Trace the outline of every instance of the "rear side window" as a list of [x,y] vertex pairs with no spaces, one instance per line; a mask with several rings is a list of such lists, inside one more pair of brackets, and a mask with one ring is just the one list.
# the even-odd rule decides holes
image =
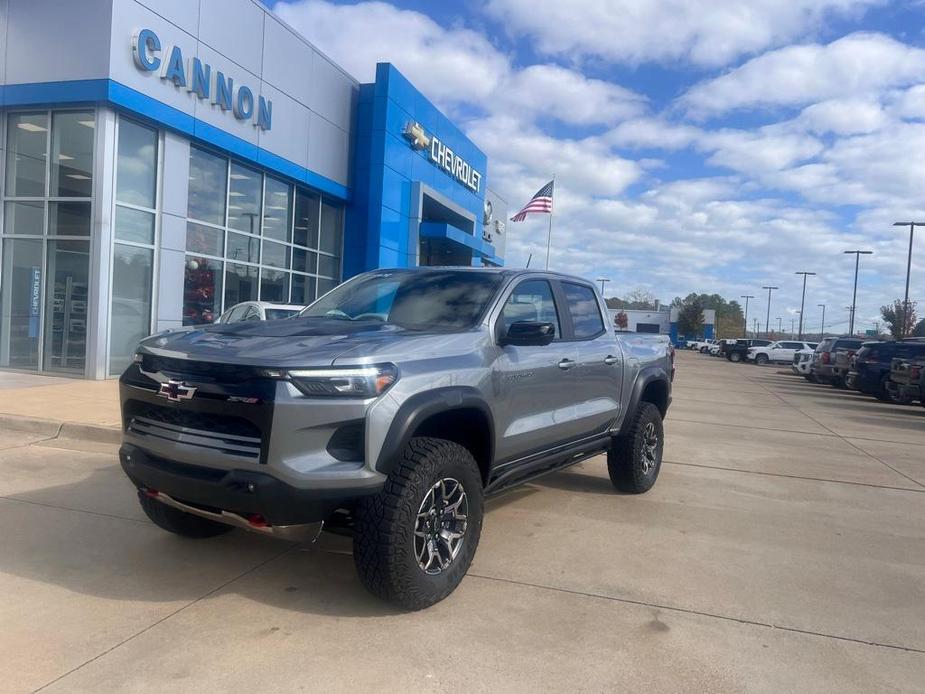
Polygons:
[[525,321],[534,322],[538,321],[552,323],[555,327],[555,339],[561,338],[560,324],[550,284],[544,280],[526,280],[517,285],[509,297],[505,305],[501,316],[503,333],[506,334],[512,323]]
[[798,349],[802,348],[802,344],[797,342],[781,342],[781,347],[785,349]]
[[562,284],[572,321],[576,339],[585,339],[595,337],[605,331],[604,323],[594,290],[586,286],[564,282]]
[[835,344],[834,350],[835,349],[857,350],[861,346],[862,342],[859,340],[838,340]]

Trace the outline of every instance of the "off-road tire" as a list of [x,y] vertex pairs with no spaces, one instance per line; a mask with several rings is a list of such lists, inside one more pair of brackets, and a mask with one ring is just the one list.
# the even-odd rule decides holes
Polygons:
[[[362,498],[356,509],[353,549],[355,564],[362,583],[374,595],[409,610],[424,609],[442,600],[455,590],[468,570],[479,542],[483,512],[483,483],[479,469],[471,453],[461,445],[447,440],[427,437],[416,437],[411,439],[379,493]],[[415,531],[418,513],[429,491],[440,479],[454,479],[462,484],[468,501],[467,523],[462,544],[449,566],[434,576],[424,572],[415,554]]]
[[760,365],[764,365],[769,363],[769,357],[764,354],[757,354],[755,360],[756,364]]
[[[645,493],[655,484],[660,470],[664,445],[664,434],[661,413],[655,405],[647,402],[640,402],[630,427],[626,434],[616,437],[607,454],[607,463],[609,475],[613,485],[618,491],[635,494]],[[646,445],[646,433],[649,425],[653,425],[657,440],[655,464],[647,469],[644,460],[644,453]]]
[[737,363],[742,360],[742,355],[738,352],[732,352],[728,355],[728,359],[730,362]]
[[810,373],[811,374],[803,374],[804,379],[809,382],[815,384],[819,383],[818,379],[815,375]]
[[143,511],[154,524],[167,531],[180,536],[193,539],[204,539],[224,534],[234,529],[232,526],[214,521],[184,512],[163,503],[139,491],[138,496]]

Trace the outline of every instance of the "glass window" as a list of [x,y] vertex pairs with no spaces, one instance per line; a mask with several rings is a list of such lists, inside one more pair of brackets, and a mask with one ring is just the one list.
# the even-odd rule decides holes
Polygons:
[[220,301],[222,285],[222,262],[214,260],[195,256],[187,256],[184,283],[183,325],[191,325],[213,323],[219,314]]
[[291,210],[292,187],[271,177],[266,176],[266,197],[263,221],[263,235],[268,238],[286,242],[290,241],[289,234]]
[[328,204],[326,200],[322,205],[321,212],[321,232],[319,249],[336,256],[340,256],[342,251],[342,208]]
[[45,370],[50,370],[83,373],[85,368],[88,308],[89,304],[89,242],[76,240],[49,240],[47,249],[46,290],[46,305],[43,358]]
[[527,280],[520,283],[513,291],[505,304],[501,317],[503,334],[506,334],[512,323],[525,321],[532,322],[545,322],[554,324],[556,340],[561,336],[560,324],[550,284],[544,280]]
[[115,213],[115,237],[120,240],[129,241],[146,244],[153,244],[155,232],[155,214],[124,207],[117,206]]
[[220,225],[225,224],[225,205],[227,185],[227,160],[194,147],[190,147],[190,158],[188,211],[187,217]]
[[[497,291],[502,277],[494,273],[445,270],[433,270],[428,272],[390,271],[364,275],[343,284],[302,312],[305,317],[330,318],[334,320],[375,320],[387,322],[411,330],[429,330],[454,331],[470,329],[482,315]],[[319,279],[319,294],[328,289]]]
[[297,248],[292,248],[293,258],[292,266],[294,270],[301,272],[308,272],[314,274],[317,270],[317,253]]
[[48,215],[48,235],[53,236],[90,236],[91,222],[91,216],[90,201],[85,202],[49,202]]
[[9,114],[8,123],[6,181],[5,192],[6,196],[31,197],[45,197],[45,185],[47,150],[48,120],[47,114],[43,113],[23,114]]
[[294,244],[313,248],[317,248],[318,238],[320,195],[298,188],[296,196],[295,215],[293,237]]
[[38,370],[39,338],[41,327],[42,287],[43,283],[43,241],[39,239],[9,239],[3,242],[2,293],[4,310],[0,313],[0,339],[2,343],[0,350],[0,366],[32,370]]
[[226,263],[224,305],[226,309],[239,303],[258,299],[258,268],[234,263]]
[[222,255],[224,245],[223,240],[224,233],[222,230],[191,223],[187,223],[187,241],[186,246],[187,250],[192,252],[218,256]]
[[317,296],[320,297],[324,295],[336,287],[338,283],[334,280],[319,278],[317,281]]
[[45,204],[41,202],[7,202],[5,206],[4,227],[4,233],[20,235],[36,235],[40,236],[44,234],[44,210]]
[[263,244],[263,249],[262,264],[266,266],[271,266],[281,268],[288,269],[289,265],[289,247],[284,245],[265,241]]
[[[118,201],[149,208],[155,208],[156,187],[157,149],[158,134],[156,130],[143,126],[125,118],[120,118],[119,126],[116,195]],[[147,243],[153,243],[153,239]]]
[[318,274],[324,276],[335,279],[339,277],[340,263],[339,258],[325,255],[318,255]]
[[253,234],[260,234],[260,217],[262,190],[262,176],[259,172],[232,162],[229,187],[228,226],[243,231]]
[[572,320],[575,337],[579,339],[591,338],[605,331],[604,324],[595,292],[589,287],[563,281],[562,285]]
[[93,149],[95,125],[93,112],[55,112],[52,117],[52,150],[50,195],[62,197],[90,197],[92,193],[92,177]]
[[118,244],[114,246],[113,267],[110,342],[110,375],[116,375],[122,372],[129,364],[138,342],[150,333],[151,315],[151,298],[153,255],[153,250]]
[[250,236],[229,231],[225,256],[228,260],[254,263],[258,263],[259,243],[259,239]]
[[269,268],[262,270],[261,275],[260,296],[260,300],[264,301],[281,302],[288,302],[289,298],[289,273]]
[[291,303],[296,304],[307,305],[313,301],[315,297],[315,278],[297,274],[292,275]]

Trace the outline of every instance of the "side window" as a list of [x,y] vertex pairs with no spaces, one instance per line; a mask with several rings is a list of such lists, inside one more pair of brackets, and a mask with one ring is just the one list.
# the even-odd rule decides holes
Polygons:
[[568,305],[568,309],[571,315],[576,339],[582,339],[591,338],[603,333],[605,329],[598,302],[594,290],[586,286],[563,282],[562,285]]
[[256,306],[251,305],[248,309],[243,318],[244,321],[257,321],[261,320],[261,316],[260,311]]
[[781,344],[783,348],[788,349],[799,349],[802,347],[802,343],[792,342],[783,342]]
[[504,307],[501,318],[502,329],[505,334],[512,323],[523,321],[535,321],[552,323],[555,327],[555,335],[557,340],[561,335],[560,323],[550,284],[544,280],[528,280],[522,282],[513,290]]
[[248,309],[247,305],[239,305],[230,310],[227,314],[225,322],[230,323],[237,322],[241,320],[245,311]]

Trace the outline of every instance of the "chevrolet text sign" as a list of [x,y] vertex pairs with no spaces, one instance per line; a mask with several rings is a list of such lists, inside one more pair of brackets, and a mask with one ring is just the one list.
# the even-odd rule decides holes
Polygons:
[[196,57],[186,62],[178,45],[162,51],[161,41],[156,33],[149,29],[142,29],[133,36],[132,41],[134,63],[139,69],[149,72],[160,71],[161,80],[172,82],[179,89],[185,89],[202,99],[220,107],[222,111],[231,111],[236,119],[243,121],[252,121],[254,126],[266,131],[271,130],[272,118],[272,102],[261,96],[255,97],[254,92],[247,86],[242,84],[236,85],[233,79]]
[[436,136],[428,135],[420,124],[415,122],[409,122],[402,133],[414,149],[422,150],[429,147],[429,158],[436,165],[475,193],[479,192],[482,174],[473,167],[442,142]]

